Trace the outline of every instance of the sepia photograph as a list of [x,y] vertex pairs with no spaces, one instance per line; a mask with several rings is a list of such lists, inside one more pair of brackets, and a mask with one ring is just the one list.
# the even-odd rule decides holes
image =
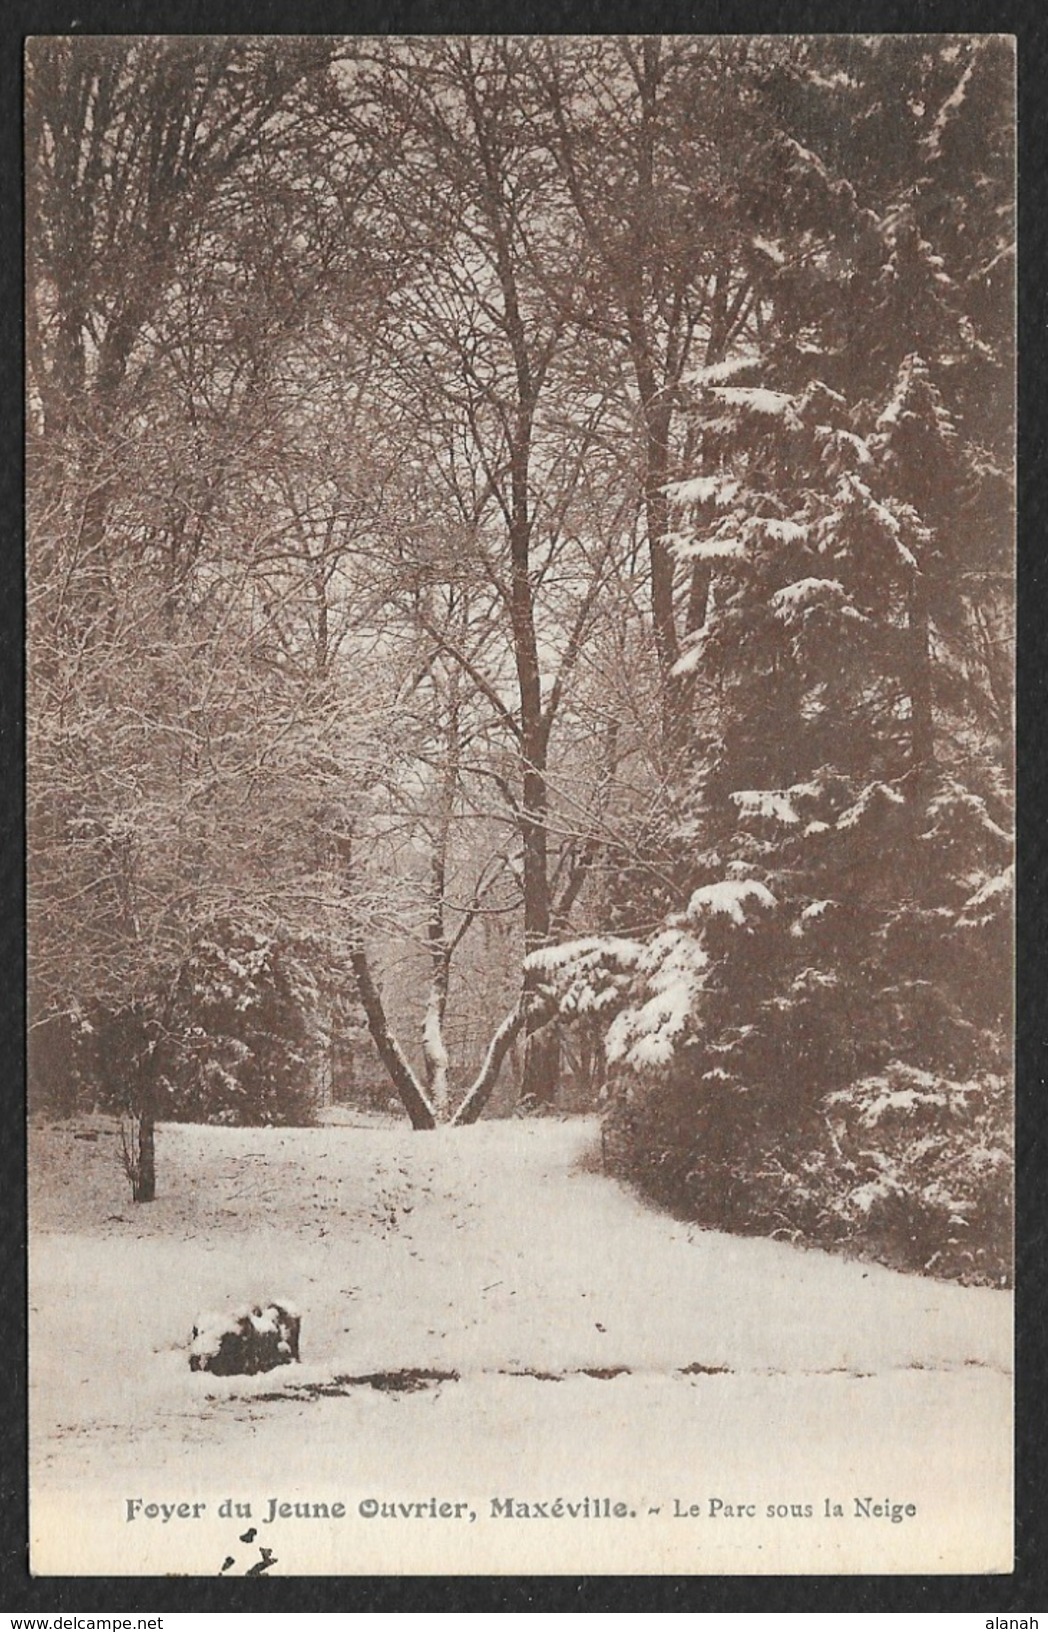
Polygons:
[[868,1576],[1008,1574],[1013,1568],[1013,939],[1015,508],[1015,39],[1004,34],[871,35],[50,35],[24,43],[30,1564],[35,1576]]

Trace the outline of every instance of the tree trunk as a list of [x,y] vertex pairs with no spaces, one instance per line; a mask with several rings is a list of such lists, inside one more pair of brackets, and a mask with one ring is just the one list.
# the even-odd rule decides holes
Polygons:
[[533,1005],[523,997],[518,1007],[509,1014],[499,1027],[490,1043],[478,1076],[452,1119],[452,1126],[471,1125],[477,1121],[486,1105],[497,1081],[502,1064],[514,1041],[525,1024],[536,1018],[541,1025],[541,1015],[536,1016]]
[[430,904],[426,934],[430,965],[430,991],[423,1025],[422,1046],[427,1089],[437,1115],[443,1120],[447,1113],[449,1094],[449,1060],[444,1035],[444,1025],[450,981],[452,947],[448,942],[445,920],[447,864],[454,804],[459,772],[459,713],[457,696],[453,693],[450,699],[446,725],[447,741],[430,867]]
[[155,1143],[155,1112],[151,1085],[145,1103],[141,1106],[138,1122],[137,1174],[133,1184],[133,1200],[137,1202],[153,1202],[156,1194]]
[[560,1040],[555,1030],[547,1029],[544,1022],[529,1017],[525,1029],[524,1073],[521,1099],[535,1106],[551,1107],[555,1104],[560,1081],[561,1061]]
[[[515,386],[509,452],[508,538],[510,562],[509,608],[520,703],[520,740],[522,763],[522,790],[519,824],[523,853],[524,934],[525,956],[548,943],[550,924],[550,884],[548,868],[548,804],[547,773],[549,722],[543,718],[540,657],[536,627],[531,548],[534,513],[530,478],[533,425],[545,364],[537,364],[529,348],[529,335],[519,299],[512,220],[508,218],[498,151],[481,119],[473,91],[474,121],[485,174],[484,197],[503,302],[503,328],[513,359]],[[556,1060],[538,1046],[529,1013],[521,1095],[547,1105],[556,1092]]]
[[433,1108],[390,1029],[381,999],[372,979],[366,955],[361,947],[351,952],[351,963],[372,1041],[407,1112],[413,1128],[417,1130],[430,1130],[436,1127],[436,1117]]
[[[662,697],[662,734],[667,751],[671,756],[680,734],[680,682],[674,671],[680,652],[674,612],[674,562],[666,541],[669,524],[666,486],[669,476],[669,455],[670,411],[662,401],[651,362],[646,353],[646,340],[636,339],[634,349],[634,366],[646,421],[644,486],[644,509],[651,574],[651,599],[653,628]],[[639,320],[634,327],[639,336],[643,333]]]
[[174,995],[172,991],[159,1022],[149,1027],[152,1034],[139,1069],[138,1089],[132,1111],[137,1127],[134,1150],[125,1147],[125,1164],[131,1181],[133,1202],[152,1203],[156,1195],[155,1133],[156,1111],[156,1086],[159,1072],[161,1040],[168,1027]]
[[443,1033],[443,1023],[446,989],[442,990],[438,978],[433,978],[424,1021],[422,1043],[426,1077],[426,1086],[436,1114],[442,1118],[446,1113],[449,1095],[449,1059]]
[[[536,769],[531,754],[524,776],[521,829],[523,842],[524,938],[526,957],[548,944],[551,924],[548,854],[548,813],[544,758],[541,769]],[[542,1035],[543,1020],[529,1004],[524,1026],[525,1040],[521,1097],[538,1105],[549,1106],[555,1102],[559,1073],[559,1044],[555,1034]],[[526,994],[533,991],[536,978],[531,972],[525,974],[524,989]],[[543,745],[536,743],[532,751],[535,756],[544,753]],[[526,736],[525,743],[528,752],[529,740]]]

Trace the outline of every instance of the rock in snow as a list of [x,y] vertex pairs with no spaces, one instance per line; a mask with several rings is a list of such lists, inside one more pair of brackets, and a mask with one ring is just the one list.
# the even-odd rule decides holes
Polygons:
[[300,1315],[289,1303],[276,1301],[224,1314],[211,1314],[200,1317],[194,1326],[190,1354],[190,1369],[220,1375],[256,1374],[299,1360]]

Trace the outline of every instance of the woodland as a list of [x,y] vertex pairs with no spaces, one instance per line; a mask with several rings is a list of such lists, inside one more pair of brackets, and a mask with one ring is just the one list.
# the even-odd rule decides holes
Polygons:
[[419,1132],[493,1116],[601,1112],[604,1162],[648,1200],[700,1225],[829,1246],[926,1273],[997,1286],[1010,1277],[1014,250],[1013,49],[994,36],[49,38],[30,41],[26,61],[29,1108],[55,1117],[95,1106],[124,1116],[124,1159],[136,1202],[157,1195],[157,1123],[308,1124],[325,1096],[397,1113]]

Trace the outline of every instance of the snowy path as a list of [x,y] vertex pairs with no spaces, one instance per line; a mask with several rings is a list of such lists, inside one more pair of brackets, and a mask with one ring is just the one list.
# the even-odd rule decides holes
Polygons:
[[[887,1548],[885,1569],[986,1567],[1006,1557],[1009,1501],[1010,1299],[769,1242],[699,1231],[651,1211],[593,1168],[596,1125],[583,1120],[489,1123],[417,1136],[399,1129],[233,1130],[165,1127],[157,1137],[162,1196],[150,1209],[129,1206],[109,1133],[90,1145],[59,1129],[40,1136],[31,1273],[31,1392],[38,1554],[50,1556],[59,1515],[77,1512],[79,1568],[99,1545],[111,1554],[98,1568],[142,1570],[153,1548],[164,1569],[201,1569],[202,1524],[125,1522],[125,1498],[248,1501],[264,1517],[268,1498],[359,1501],[445,1498],[472,1503],[473,1525],[375,1519],[281,1529],[286,1566],[346,1570],[738,1570],[872,1568],[870,1547]],[[283,1293],[303,1311],[303,1365],[249,1380],[190,1375],[184,1348],[196,1314]],[[492,1498],[544,1501],[581,1493],[621,1498],[640,1519],[603,1525],[492,1517]],[[827,1496],[846,1507],[847,1520],[710,1518],[709,1501],[822,1507]],[[854,1518],[855,1495],[915,1503],[921,1516],[896,1523]],[[409,1371],[441,1376],[405,1390]],[[704,1515],[678,1520],[673,1504]]]

